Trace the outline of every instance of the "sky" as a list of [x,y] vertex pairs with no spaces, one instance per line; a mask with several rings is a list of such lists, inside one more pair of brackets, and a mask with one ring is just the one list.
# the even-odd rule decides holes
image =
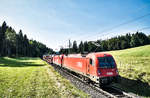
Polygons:
[[[150,0],[0,0],[0,25],[5,21],[10,26],[14,28],[18,33],[21,28],[22,32],[27,35],[29,39],[34,39],[41,42],[45,44],[50,48],[55,50],[59,50],[61,46],[62,47],[67,47],[69,38],[72,43],[75,39],[78,43],[81,41],[92,41],[100,39],[106,39],[114,36],[121,35],[131,32],[134,33],[139,30],[148,35],[150,34],[150,29],[140,30],[141,29],[146,27],[150,27],[150,14],[140,19],[133,22],[129,22],[128,24],[118,27],[119,24],[125,23],[129,21],[150,13]],[[114,28],[111,30],[109,29]]]

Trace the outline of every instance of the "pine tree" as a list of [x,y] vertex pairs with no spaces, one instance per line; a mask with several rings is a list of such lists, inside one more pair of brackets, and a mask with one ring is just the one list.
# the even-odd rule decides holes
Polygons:
[[79,45],[79,53],[83,53],[84,49],[82,40]]
[[4,21],[1,28],[0,33],[0,56],[4,56],[6,51],[5,50],[5,34],[7,27],[7,25],[5,21]]
[[23,42],[23,35],[22,30],[20,30],[18,36],[17,42],[18,46],[17,44],[18,48],[18,52],[19,56],[23,56],[23,47],[24,49]]
[[140,44],[137,34],[138,36],[138,31],[137,33],[132,35],[130,44],[132,48],[133,47],[136,47],[140,45]]
[[97,51],[98,47],[99,46],[94,45],[92,42],[88,42],[88,52],[93,52]]
[[23,52],[24,52],[24,56],[29,56],[29,42],[27,37],[26,34],[25,34],[23,38],[23,42],[24,46],[23,44],[24,47]]
[[2,43],[3,39],[2,34],[2,28],[0,26],[0,58],[2,55],[2,50],[3,44]]
[[129,32],[127,35],[126,33],[125,39],[126,37],[127,47],[125,48],[130,48],[131,46],[130,47],[131,38],[131,34]]
[[84,52],[88,52],[89,48],[88,50],[88,45],[87,41],[85,41],[83,46],[84,48]]
[[15,51],[16,39],[16,32],[10,27],[8,27],[5,34],[5,45],[6,55],[9,56],[14,56],[15,55]]
[[141,45],[145,45],[149,43],[149,39],[144,33],[140,32],[139,34],[138,32],[138,36],[137,34],[140,44]]
[[78,50],[77,43],[75,40],[73,43],[73,52],[76,53],[77,53]]

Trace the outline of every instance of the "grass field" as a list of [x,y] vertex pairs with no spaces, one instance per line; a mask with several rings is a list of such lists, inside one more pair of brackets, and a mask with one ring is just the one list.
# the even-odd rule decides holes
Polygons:
[[120,74],[122,77],[122,81],[120,86],[126,90],[126,91],[135,93],[135,94],[146,97],[150,97],[150,45],[145,45],[147,46],[144,46],[128,49],[116,51],[112,51],[110,52],[114,57],[117,63]]
[[84,97],[88,97],[88,95],[74,87],[69,81],[65,79],[56,72],[55,71],[54,69],[45,62],[38,58],[13,58],[3,57],[5,58],[0,58],[0,97],[3,98],[17,98],[21,97],[36,98],[42,98],[40,97],[47,98],[65,98]]
[[[3,57],[5,58],[0,58],[0,97],[5,98],[3,97],[11,98],[16,97],[14,98],[23,97],[31,97],[35,98],[48,97],[53,98],[53,97],[57,98],[59,97],[64,98],[69,97],[67,98],[74,97],[88,97],[88,95],[74,87],[69,81],[65,79],[60,75],[50,66],[45,62],[38,58],[13,58]],[[146,46],[116,51],[110,51],[110,52],[114,57],[117,63],[120,75],[121,75],[122,79],[121,83],[116,86],[122,87],[125,91],[134,93],[141,96],[146,97],[150,97],[150,45],[146,45]]]

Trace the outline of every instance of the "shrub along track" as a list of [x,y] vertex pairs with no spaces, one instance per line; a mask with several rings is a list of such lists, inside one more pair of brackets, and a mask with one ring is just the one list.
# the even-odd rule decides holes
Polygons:
[[118,88],[114,87],[115,86],[111,86],[100,88],[99,86],[95,85],[94,85],[91,83],[84,82],[83,80],[73,74],[68,70],[57,65],[53,64],[51,64],[57,72],[58,72],[63,76],[72,82],[75,86],[81,90],[82,90],[87,93],[93,98],[135,98],[135,97],[128,94],[124,92]]

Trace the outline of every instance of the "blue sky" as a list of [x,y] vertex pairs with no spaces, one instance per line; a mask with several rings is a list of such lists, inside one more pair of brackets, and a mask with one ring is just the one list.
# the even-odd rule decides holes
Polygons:
[[[61,46],[66,47],[68,43],[68,39],[80,41],[90,40],[94,40],[108,38],[114,36],[136,31],[139,29],[150,26],[150,15],[139,20],[112,30],[103,32],[103,30],[106,30],[114,26],[125,22],[133,19],[140,16],[150,13],[150,0],[0,0],[0,23],[2,24],[3,21],[6,21],[8,25],[13,27],[18,32],[22,28],[23,33],[27,35],[30,39],[32,38],[41,42],[45,44],[49,47],[54,49],[59,49]],[[143,30],[146,34],[150,34],[150,29]]]

